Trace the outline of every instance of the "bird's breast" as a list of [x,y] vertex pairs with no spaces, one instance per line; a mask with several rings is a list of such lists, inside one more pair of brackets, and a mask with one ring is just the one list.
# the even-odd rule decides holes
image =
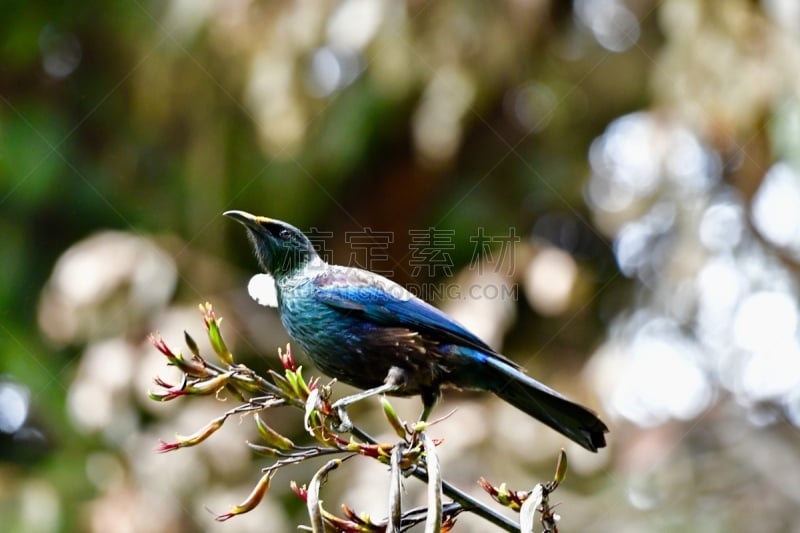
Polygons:
[[311,293],[299,291],[295,293],[284,293],[280,299],[281,320],[289,335],[295,343],[299,344],[316,366],[327,375],[360,388],[372,388],[382,384],[393,366],[406,370],[413,378],[401,393],[416,394],[422,389],[430,388],[442,380],[443,368],[437,364],[437,344],[429,341],[417,332],[405,328],[380,325],[366,319],[356,310],[351,311],[334,308],[313,298]]

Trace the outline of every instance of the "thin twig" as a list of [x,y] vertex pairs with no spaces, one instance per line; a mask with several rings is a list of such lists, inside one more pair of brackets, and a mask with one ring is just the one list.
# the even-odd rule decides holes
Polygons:
[[[519,525],[494,511],[450,483],[442,479],[442,487],[444,494],[460,504],[464,510],[474,513],[504,530],[510,533],[519,533]],[[368,444],[377,444],[377,440],[367,433],[355,425],[350,432],[359,439]],[[414,477],[428,483],[428,473],[422,466],[416,466],[411,473]]]
[[[416,525],[422,523],[426,519],[428,511],[427,505],[411,509],[403,513],[401,520],[401,531],[406,532]],[[443,505],[443,517],[447,519],[453,519],[465,510],[458,502],[450,502]]]
[[428,484],[427,499],[428,511],[425,528],[425,533],[441,533],[442,517],[442,476],[437,454],[435,448],[435,444],[430,436],[426,432],[422,432],[423,445],[425,452],[426,464],[429,476]]
[[321,502],[319,498],[321,484],[325,481],[328,473],[341,465],[342,460],[338,459],[332,459],[319,470],[315,473],[310,482],[307,491],[307,505],[313,533],[325,533],[324,521],[322,513]]
[[405,442],[400,442],[394,448],[391,457],[391,471],[389,501],[389,517],[387,527],[387,533],[399,533],[400,529],[400,522],[402,514],[401,497],[401,472],[400,463]]

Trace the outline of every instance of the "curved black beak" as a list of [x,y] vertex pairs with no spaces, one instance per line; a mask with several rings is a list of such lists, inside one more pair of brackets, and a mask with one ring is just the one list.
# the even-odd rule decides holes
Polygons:
[[257,216],[244,211],[236,210],[230,210],[223,213],[223,215],[233,219],[249,228],[256,230],[263,230],[263,224],[270,222],[269,218]]

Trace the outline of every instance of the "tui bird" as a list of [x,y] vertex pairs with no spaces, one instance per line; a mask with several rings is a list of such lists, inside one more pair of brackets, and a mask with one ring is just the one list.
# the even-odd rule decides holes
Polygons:
[[605,446],[606,426],[594,413],[528,376],[520,366],[497,352],[441,311],[418,298],[399,285],[382,276],[362,269],[328,264],[319,257],[308,238],[299,230],[288,223],[239,211],[226,211],[224,215],[244,224],[261,268],[275,278],[281,320],[289,335],[325,374],[364,390],[334,403],[345,426],[350,424],[344,408],[355,401],[377,394],[385,393],[402,396],[420,395],[423,403],[423,419],[427,418],[443,387],[491,391],[504,400],[591,451]]

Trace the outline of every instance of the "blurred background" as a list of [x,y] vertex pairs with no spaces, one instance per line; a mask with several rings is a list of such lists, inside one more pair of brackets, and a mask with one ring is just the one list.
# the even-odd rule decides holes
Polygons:
[[[224,330],[238,357],[259,371],[277,366],[276,349],[287,341],[274,311],[257,305],[245,290],[256,265],[241,227],[220,215],[232,207],[286,220],[311,233],[331,261],[379,270],[443,307],[538,378],[600,412],[611,428],[609,448],[593,456],[486,394],[450,392],[436,413],[457,412],[436,427],[445,477],[486,501],[474,481],[480,476],[523,490],[551,477],[559,447],[567,446],[570,476],[556,494],[563,531],[800,531],[800,313],[797,300],[800,259],[800,4],[792,0],[574,0],[436,1],[432,0],[67,2],[5,0],[0,21],[0,518],[3,531],[291,531],[308,520],[287,482],[306,482],[319,464],[282,471],[264,502],[252,513],[219,525],[212,518],[245,498],[265,463],[245,449],[253,424],[232,422],[199,447],[158,456],[157,440],[194,432],[227,407],[213,399],[156,403],[146,398],[154,377],[175,378],[145,337],[156,330],[178,349],[184,329],[203,339],[198,304],[208,300],[225,319]],[[364,459],[332,474],[322,496],[332,512],[342,502],[381,518],[388,486],[385,469]],[[355,421],[392,440],[375,401],[353,408]],[[299,441],[303,433],[295,413],[274,411],[268,422]],[[463,514],[455,531],[489,531],[487,523]],[[407,504],[421,503],[419,483],[407,481]],[[417,401],[396,401],[404,417],[417,416]]]

